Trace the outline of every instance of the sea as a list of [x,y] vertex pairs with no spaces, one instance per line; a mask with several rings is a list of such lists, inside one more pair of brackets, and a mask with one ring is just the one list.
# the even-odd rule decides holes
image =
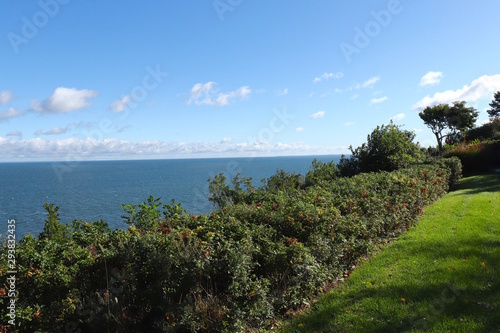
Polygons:
[[81,220],[91,222],[102,219],[113,229],[124,229],[128,227],[123,218],[122,204],[137,204],[147,201],[149,196],[161,199],[163,203],[169,203],[173,199],[192,214],[207,214],[215,209],[208,199],[208,179],[220,173],[224,173],[227,179],[231,179],[238,173],[243,176],[252,178],[253,185],[257,187],[262,185],[262,180],[268,178],[280,170],[306,175],[311,166],[312,161],[316,158],[322,162],[339,161],[340,155],[234,158],[175,159],[159,160],[97,161],[73,162],[38,162],[0,163],[0,239],[4,238],[9,220],[15,220],[17,240],[27,234],[38,235],[43,229],[46,213],[43,207],[44,203],[52,203],[60,207],[58,213],[60,222],[71,224],[73,220]]

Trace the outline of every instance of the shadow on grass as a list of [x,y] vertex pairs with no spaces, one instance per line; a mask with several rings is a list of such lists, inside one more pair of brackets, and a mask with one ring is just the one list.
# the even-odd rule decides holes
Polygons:
[[461,180],[459,184],[453,189],[453,193],[460,190],[463,191],[463,194],[475,194],[485,192],[496,192],[500,191],[500,173],[492,173],[490,174],[480,175],[468,177]]
[[[325,308],[316,310],[301,319],[302,325],[308,328],[307,332],[400,332],[435,330],[445,320],[454,322],[455,327],[461,327],[461,319],[474,318],[475,325],[480,327],[480,332],[500,332],[500,316],[498,316],[500,304],[500,242],[479,239],[465,242],[459,254],[453,244],[431,241],[422,243],[422,246],[409,252],[402,248],[397,251],[403,256],[417,256],[432,264],[435,260],[439,261],[454,262],[447,269],[440,265],[439,278],[433,282],[415,281],[410,284],[375,283],[373,286],[365,288],[361,286],[345,288],[344,293],[336,292],[326,297],[322,304],[329,304]],[[489,271],[485,271],[484,267],[478,262],[477,272],[460,266],[466,264],[461,260],[465,257],[470,258],[474,257],[487,264]],[[352,319],[359,324],[362,316],[363,329],[345,326],[350,320],[342,319],[342,327],[335,324],[336,318],[346,315],[346,310],[350,311]],[[387,304],[399,303],[402,296],[407,301],[403,306],[403,313],[396,313],[387,308]],[[378,305],[386,303],[385,308],[379,308]],[[429,272],[430,277],[437,272]]]
[[[316,312],[314,316],[302,321],[304,327],[311,328],[310,332],[371,332],[376,333],[422,331],[435,329],[442,323],[444,318],[459,322],[464,318],[473,317],[483,332],[498,332],[500,325],[500,319],[493,301],[500,296],[500,286],[497,282],[486,290],[478,288],[464,291],[456,287],[451,283],[443,283],[434,285],[418,286],[382,287],[367,289],[349,293],[343,297],[344,302],[331,301],[336,305]],[[402,316],[374,307],[362,307],[362,301],[371,298],[377,298],[381,302],[394,300],[399,295],[405,295],[407,301],[404,305],[406,315]],[[344,326],[337,326],[334,321],[336,314],[345,313],[346,309],[366,318],[374,318],[376,322],[371,323],[366,319],[362,328],[352,328]],[[330,317],[331,321],[327,323],[317,319]],[[357,302],[361,302],[359,306],[354,309],[352,305]]]
[[[497,227],[488,232],[469,235],[461,233],[461,228],[468,228],[467,224],[454,226],[452,223],[449,230],[457,233],[456,237],[462,237],[458,244],[450,238],[412,239],[412,243],[392,243],[392,258],[401,258],[405,265],[411,265],[411,261],[406,261],[402,258],[418,258],[426,273],[422,274],[412,267],[398,267],[399,263],[387,262],[385,258],[373,257],[370,264],[384,272],[393,270],[403,272],[406,277],[399,280],[395,277],[374,274],[375,282],[365,275],[356,277],[338,290],[327,295],[313,307],[312,311],[296,319],[286,332],[408,332],[413,331],[500,332],[500,249],[500,241]],[[471,194],[500,191],[500,173],[475,176],[463,179],[455,190],[457,195]],[[364,279],[368,279],[370,284],[363,283]]]

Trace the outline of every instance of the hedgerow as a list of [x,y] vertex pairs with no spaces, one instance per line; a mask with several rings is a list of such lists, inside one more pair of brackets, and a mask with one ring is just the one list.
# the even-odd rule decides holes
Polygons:
[[[237,332],[248,329],[272,326],[277,318],[304,307],[330,283],[346,277],[361,258],[411,227],[425,207],[445,194],[448,189],[451,172],[445,165],[434,164],[415,166],[391,172],[365,173],[348,178],[340,178],[334,164],[315,163],[306,177],[279,172],[261,188],[254,188],[247,178],[234,178],[230,187],[220,175],[210,182],[211,200],[220,207],[210,214],[197,216],[188,213],[177,203],[164,204],[152,197],[140,205],[124,205],[125,221],[131,225],[127,230],[111,230],[104,221],[92,222],[74,221],[70,228],[58,221],[57,207],[45,205],[48,215],[45,232],[37,237],[25,236],[17,246],[17,331],[22,332]],[[6,324],[8,298],[0,297],[0,320]],[[6,250],[0,256],[0,271],[8,272]],[[0,289],[5,284],[6,275],[0,273]]]
[[463,173],[466,175],[470,175],[487,172],[494,168],[500,167],[500,140],[494,140],[482,142],[475,140],[474,142],[470,141],[448,147],[444,152],[443,157],[458,157],[460,160],[463,167]]

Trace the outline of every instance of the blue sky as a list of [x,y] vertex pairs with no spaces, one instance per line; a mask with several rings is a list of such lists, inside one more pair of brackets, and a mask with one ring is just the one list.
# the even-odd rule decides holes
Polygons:
[[497,18],[500,8],[498,1],[420,1],[403,0],[375,1],[260,1],[238,0],[126,1],[41,0],[37,1],[1,1],[0,9],[0,161],[125,159],[335,154],[348,153],[348,145],[359,146],[377,125],[386,124],[391,120],[417,133],[416,139],[423,146],[436,145],[435,138],[418,117],[418,111],[428,105],[464,100],[480,112],[479,123],[488,120],[486,111],[495,91],[500,90],[500,24]]

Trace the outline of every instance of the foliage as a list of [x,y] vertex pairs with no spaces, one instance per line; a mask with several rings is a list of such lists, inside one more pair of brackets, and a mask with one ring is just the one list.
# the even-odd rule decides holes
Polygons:
[[[140,205],[124,205],[124,220],[131,226],[126,230],[111,230],[104,221],[92,222],[74,221],[71,227],[59,223],[56,208],[48,204],[44,233],[35,238],[28,235],[18,244],[18,300],[16,310],[20,317],[17,328],[21,332],[54,332],[70,328],[74,331],[147,332],[233,332],[272,325],[277,318],[307,306],[311,299],[339,277],[348,276],[356,262],[378,245],[386,243],[408,229],[425,207],[446,193],[451,170],[438,164],[416,166],[392,172],[365,173],[348,178],[338,178],[335,164],[316,161],[305,178],[280,171],[268,179],[264,187],[257,189],[253,188],[249,179],[237,176],[229,187],[221,174],[211,182],[212,199],[220,209],[208,215],[191,215],[173,201],[168,206],[152,197]],[[7,250],[0,253],[0,271],[7,271]],[[6,321],[5,298],[0,298],[0,320]],[[0,285],[5,284],[5,275],[0,275]]]
[[441,104],[431,107],[426,107],[419,115],[426,125],[431,129],[435,136],[438,144],[439,150],[443,152],[443,139],[447,139],[451,143],[455,142],[465,135],[465,132],[469,129],[473,128],[475,122],[478,116],[478,112],[472,107],[465,107],[466,102],[462,101],[461,102],[455,101],[451,107],[447,104]]
[[454,188],[459,182],[462,177],[462,173],[463,173],[461,160],[455,156],[451,156],[453,157],[443,159],[444,164],[450,171],[451,172],[449,180],[449,184],[450,188]]
[[324,163],[315,159],[314,159],[312,163],[311,167],[305,177],[305,186],[319,185],[331,182],[336,179],[340,176],[339,171],[336,165],[333,161],[331,162]]
[[283,170],[279,170],[268,179],[265,188],[268,192],[276,193],[279,191],[283,191],[287,193],[293,193],[300,189],[300,188],[304,186],[305,181],[303,176],[299,174],[292,173],[288,173]]
[[466,175],[471,175],[491,171],[489,170],[500,166],[500,140],[495,141],[488,141],[483,143],[476,141],[467,142],[465,141],[461,144],[452,146],[444,152],[443,157],[450,157],[454,156],[460,158],[463,168],[463,173]]
[[357,158],[351,155],[352,156],[346,157],[345,155],[341,155],[341,158],[338,164],[338,166],[339,172],[341,177],[351,177],[360,173],[360,169],[359,162]]
[[54,204],[50,204],[44,203],[43,207],[47,212],[47,220],[45,220],[44,229],[40,236],[42,239],[46,239],[55,241],[61,243],[67,240],[68,234],[68,230],[67,225],[58,223],[58,219],[59,215],[58,212],[59,208],[58,206],[54,207]]
[[150,196],[147,201],[139,205],[122,205],[122,209],[128,214],[123,217],[126,223],[132,225],[141,229],[152,229],[157,228],[161,217],[160,207],[161,207],[160,199]]
[[367,142],[354,150],[351,146],[352,157],[359,162],[359,169],[361,172],[382,171],[391,171],[406,167],[418,161],[420,157],[420,151],[418,145],[412,142],[415,136],[414,132],[401,129],[391,121],[388,125],[378,126],[371,134],[367,136]]
[[233,187],[231,187],[227,184],[225,175],[222,173],[217,174],[219,175],[215,175],[213,179],[209,178],[209,194],[210,192],[209,201],[219,208],[223,208],[231,204],[239,203],[242,199],[241,193],[243,188],[246,188],[247,192],[252,192],[254,189],[251,177],[241,177],[239,173],[231,180]]
[[288,333],[345,332],[495,332],[500,332],[500,318],[496,311],[500,297],[499,271],[500,267],[500,223],[496,223],[500,212],[500,174],[490,174],[462,179],[457,189],[426,209],[417,226],[390,244],[355,270],[349,279],[323,297],[319,298],[312,309],[296,317],[281,330]]
[[467,138],[470,140],[482,140],[480,141],[500,139],[500,118],[497,117],[492,119],[488,122],[478,127],[472,129],[467,132]]
[[496,119],[500,118],[500,91],[498,91],[494,94],[494,98],[490,104],[491,109],[487,110],[488,113],[490,118],[496,118]]

